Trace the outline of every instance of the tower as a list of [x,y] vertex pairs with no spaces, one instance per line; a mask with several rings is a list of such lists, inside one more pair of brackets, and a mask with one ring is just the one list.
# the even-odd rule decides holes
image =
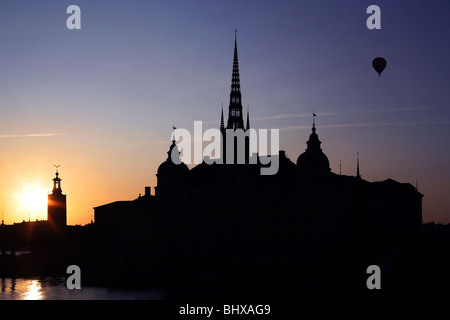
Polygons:
[[53,178],[53,185],[52,194],[48,194],[48,221],[51,226],[56,229],[61,230],[67,225],[66,195],[62,194],[61,184],[61,180],[58,172],[59,164],[56,168],[55,178]]
[[[250,125],[249,112],[247,107],[247,129],[244,125],[244,119],[242,103],[242,99],[240,85],[240,80],[237,45],[237,31],[235,28],[235,38],[231,86],[227,125],[225,126],[223,115],[223,104],[222,106],[220,130],[222,133],[222,146],[221,155],[224,163],[235,163],[233,164],[242,163],[237,159],[244,159],[246,164],[249,162],[249,158],[250,142],[247,130],[249,129]],[[244,143],[244,147],[245,153],[244,157],[238,156],[238,152],[243,149],[238,147],[238,143]],[[227,145],[229,147],[233,144],[233,154],[228,150],[231,159],[227,159]],[[237,138],[244,132],[244,139],[242,140]],[[227,144],[227,139],[230,144],[229,146]]]
[[234,55],[233,62],[232,79],[230,97],[228,120],[227,124],[226,129],[244,129],[244,123],[242,111],[242,106],[240,86],[240,80],[238,59],[237,44],[237,30],[235,30],[235,36]]

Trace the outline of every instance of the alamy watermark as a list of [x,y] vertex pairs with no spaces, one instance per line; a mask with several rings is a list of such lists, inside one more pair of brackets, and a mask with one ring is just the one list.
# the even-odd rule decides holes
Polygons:
[[186,129],[173,128],[172,138],[177,142],[178,149],[172,149],[171,159],[173,163],[178,164],[182,162],[186,164],[199,164],[203,162],[209,165],[214,163],[219,164],[227,163],[228,164],[257,164],[258,162],[262,165],[260,169],[261,175],[273,175],[277,173],[279,168],[279,129],[270,129],[270,135],[268,129],[249,129],[244,131],[243,129],[227,129],[222,132],[220,129],[211,128],[203,132],[202,125],[202,121],[194,121],[194,131],[193,135]]
[[67,267],[66,272],[66,273],[71,275],[67,277],[66,283],[66,287],[70,290],[77,289],[81,289],[81,270],[79,266],[75,265],[71,265]]

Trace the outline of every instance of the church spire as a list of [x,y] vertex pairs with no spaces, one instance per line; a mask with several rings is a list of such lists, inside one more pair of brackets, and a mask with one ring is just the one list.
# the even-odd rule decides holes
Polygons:
[[361,179],[360,171],[359,166],[359,152],[357,152],[357,175],[356,177],[360,179]]
[[235,38],[234,51],[233,64],[232,83],[232,87],[231,85],[232,91],[240,91],[240,87],[239,68],[238,60],[237,41],[237,31],[235,28]]
[[227,125],[226,129],[244,129],[244,124],[242,112],[242,107],[240,85],[239,65],[238,61],[237,40],[237,31],[235,28],[235,41],[233,62],[232,79],[230,97],[230,101],[228,119]]

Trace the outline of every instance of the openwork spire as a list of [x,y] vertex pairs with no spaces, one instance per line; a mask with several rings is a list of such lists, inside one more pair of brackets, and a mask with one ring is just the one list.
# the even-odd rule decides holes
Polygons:
[[232,92],[235,91],[240,91],[240,86],[239,67],[238,60],[237,41],[237,31],[235,28],[235,40],[234,51],[233,66],[232,79],[232,83],[231,88]]
[[235,30],[235,41],[233,63],[232,80],[231,84],[230,101],[228,119],[227,125],[226,129],[244,129],[244,124],[242,110],[242,106],[240,86],[240,80],[238,59],[237,44],[237,30]]

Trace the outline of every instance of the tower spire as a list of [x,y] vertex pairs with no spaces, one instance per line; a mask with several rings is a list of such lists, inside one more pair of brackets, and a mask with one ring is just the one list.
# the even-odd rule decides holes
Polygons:
[[232,77],[229,109],[228,120],[226,129],[244,129],[244,124],[242,112],[242,106],[240,86],[239,64],[238,62],[237,39],[237,31],[235,28],[235,40],[233,62]]
[[232,82],[231,90],[240,92],[240,86],[239,67],[238,59],[237,42],[237,31],[235,28],[235,39],[234,50],[233,63]]

